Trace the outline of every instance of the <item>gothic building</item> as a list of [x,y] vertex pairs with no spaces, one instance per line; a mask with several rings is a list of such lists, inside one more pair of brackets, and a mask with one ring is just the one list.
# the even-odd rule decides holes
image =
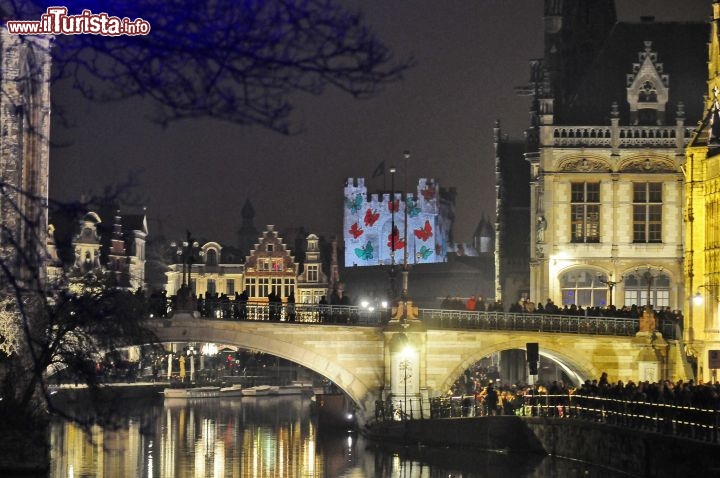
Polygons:
[[50,105],[50,37],[23,37],[9,34],[4,27],[0,33],[0,155],[0,222],[2,229],[0,236],[0,261],[8,265],[11,273],[23,283],[32,278],[42,279],[48,224],[46,207],[48,195]]
[[526,157],[530,165],[530,300],[580,306],[631,305],[682,308],[686,292],[683,283],[683,191],[685,152],[696,121],[702,117],[703,106],[698,96],[706,70],[704,49],[708,36],[707,25],[699,23],[659,23],[648,17],[632,23],[617,23],[612,0],[545,1],[545,52],[543,58],[532,62],[529,90],[533,96]]
[[688,354],[694,357],[697,365],[696,376],[703,381],[716,380],[715,371],[720,365],[710,358],[720,350],[720,43],[720,4],[716,0],[712,6],[713,12],[709,42],[706,73],[707,83],[705,88],[696,90],[696,96],[700,99],[701,92],[705,91],[705,113],[686,151],[684,169],[686,209],[685,214],[685,313],[684,341],[688,349]]

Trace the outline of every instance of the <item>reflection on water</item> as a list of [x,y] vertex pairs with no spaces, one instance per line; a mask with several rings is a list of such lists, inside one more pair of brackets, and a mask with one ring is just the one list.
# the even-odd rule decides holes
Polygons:
[[261,478],[265,477],[382,478],[466,478],[504,476],[523,477],[578,476],[612,478],[613,474],[574,463],[537,456],[514,456],[498,453],[419,447],[393,449],[371,445],[353,434],[320,432],[310,412],[310,399],[299,396],[190,400],[168,400],[143,404],[128,402],[125,420],[115,429],[91,428],[92,441],[86,431],[71,423],[58,420],[51,428],[51,477],[132,477],[193,478],[216,477]]

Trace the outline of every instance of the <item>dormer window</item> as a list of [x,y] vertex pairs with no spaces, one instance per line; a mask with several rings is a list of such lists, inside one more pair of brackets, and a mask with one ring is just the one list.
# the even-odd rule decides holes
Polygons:
[[651,49],[652,43],[647,40],[644,44],[644,51],[638,53],[638,62],[632,64],[632,73],[626,76],[626,82],[627,100],[630,111],[630,125],[652,126],[665,124],[665,113],[669,95],[669,76],[664,73],[664,67],[662,63],[658,63],[658,54]]
[[218,262],[217,259],[217,253],[215,249],[208,249],[206,252],[206,265],[211,266],[216,266]]

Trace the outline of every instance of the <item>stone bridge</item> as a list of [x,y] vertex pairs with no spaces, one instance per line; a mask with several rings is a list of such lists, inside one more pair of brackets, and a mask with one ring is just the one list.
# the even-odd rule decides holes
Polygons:
[[479,360],[495,352],[513,349],[525,349],[528,342],[538,342],[541,356],[554,360],[577,385],[587,379],[597,378],[606,371],[611,380],[632,381],[687,378],[680,343],[674,339],[665,340],[660,332],[638,333],[634,330],[599,329],[597,322],[587,321],[585,331],[582,320],[564,317],[548,323],[548,317],[524,314],[521,326],[513,321],[513,327],[485,322],[463,321],[463,314],[447,315],[448,323],[426,314],[424,320],[411,320],[404,324],[396,319],[383,324],[367,325],[274,322],[265,320],[216,320],[194,317],[188,314],[177,314],[170,318],[152,320],[152,328],[162,342],[206,342],[232,345],[271,354],[301,365],[331,380],[357,404],[359,420],[367,420],[373,415],[376,400],[401,397],[429,398],[444,394],[467,368]]

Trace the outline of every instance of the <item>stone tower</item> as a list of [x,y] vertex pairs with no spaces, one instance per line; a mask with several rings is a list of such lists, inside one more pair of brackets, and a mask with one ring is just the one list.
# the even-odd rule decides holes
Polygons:
[[0,222],[2,229],[0,236],[0,259],[10,266],[11,274],[26,283],[31,280],[42,279],[48,226],[47,209],[49,166],[50,88],[50,36],[25,37],[12,35],[3,27],[0,33],[0,154]]

